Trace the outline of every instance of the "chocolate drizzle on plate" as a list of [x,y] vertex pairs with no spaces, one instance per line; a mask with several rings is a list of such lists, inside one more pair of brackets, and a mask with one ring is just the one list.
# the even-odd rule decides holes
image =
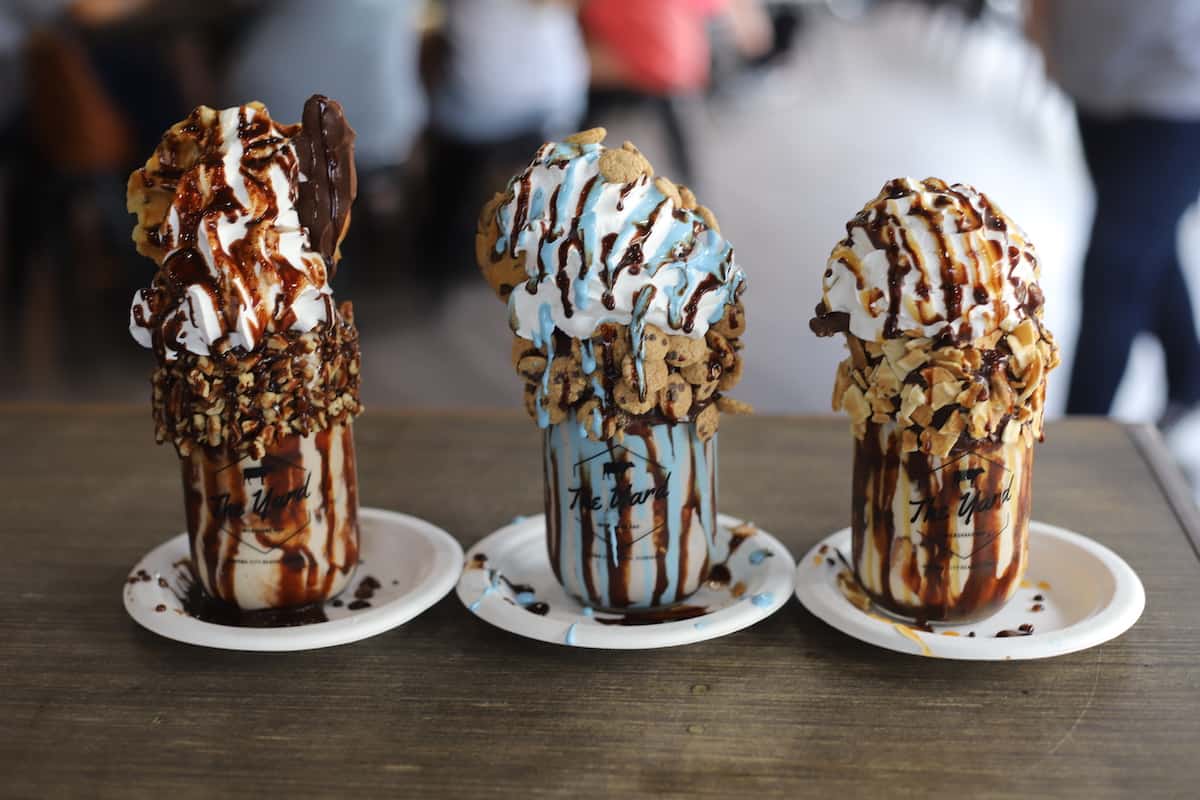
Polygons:
[[596,622],[605,625],[616,625],[631,626],[648,625],[685,620],[703,616],[710,611],[709,607],[686,604],[681,604],[658,609],[652,609],[641,611],[629,611],[615,617],[600,615],[595,616]]
[[999,631],[995,634],[995,638],[1005,638],[1027,636],[1034,634],[1034,625],[1027,623],[1021,625],[1015,630],[1008,629]]
[[[353,600],[347,603],[340,597],[321,603],[315,603],[289,608],[254,610],[246,610],[213,598],[206,594],[196,577],[190,559],[182,559],[175,563],[173,581],[159,580],[166,583],[179,605],[175,611],[201,621],[225,626],[247,628],[269,628],[292,627],[329,622],[326,606],[354,611],[371,607],[370,602],[382,585],[378,579],[371,576],[364,577],[356,588]],[[161,613],[170,609],[164,604],[159,604],[155,610]],[[144,582],[139,578],[134,582]]]
[[176,564],[176,586],[172,591],[182,607],[182,612],[198,620],[224,626],[250,628],[271,628],[299,626],[329,621],[322,604],[315,603],[293,608],[249,611],[213,598],[206,594],[195,576],[190,561],[185,560]]
[[347,608],[352,611],[358,610],[371,607],[370,599],[373,599],[375,593],[381,586],[380,582],[375,578],[371,576],[365,576],[354,591],[354,600],[348,604]]

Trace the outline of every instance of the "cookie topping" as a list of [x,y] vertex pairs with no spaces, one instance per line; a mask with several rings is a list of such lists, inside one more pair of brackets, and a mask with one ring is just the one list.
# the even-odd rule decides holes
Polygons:
[[[604,148],[602,129],[592,129],[540,147],[531,165],[482,209],[476,241],[476,256],[484,276],[509,306],[510,323],[515,336],[514,367],[526,381],[526,407],[542,428],[574,417],[592,439],[612,438],[633,418],[699,422],[705,439],[717,430],[717,398],[736,384],[741,375],[740,340],[746,324],[740,297],[745,284],[730,244],[721,236],[713,212],[697,204],[693,192],[656,174],[644,155],[628,141],[619,148]],[[729,405],[736,411],[750,410],[743,404]]]

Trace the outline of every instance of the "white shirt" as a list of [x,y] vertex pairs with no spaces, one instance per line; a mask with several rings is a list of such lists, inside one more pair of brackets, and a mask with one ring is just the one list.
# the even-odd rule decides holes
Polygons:
[[448,0],[446,29],[450,45],[447,73],[434,99],[434,120],[439,129],[465,141],[488,142],[526,133],[537,133],[550,137],[572,132],[585,110],[589,73],[587,55],[575,11],[567,5],[529,0]]

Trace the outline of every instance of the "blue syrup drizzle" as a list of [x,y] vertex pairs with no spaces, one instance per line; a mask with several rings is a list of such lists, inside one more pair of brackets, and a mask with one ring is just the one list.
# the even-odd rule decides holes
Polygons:
[[[606,408],[612,403],[597,373],[592,373],[592,387],[594,395],[598,400],[600,409]],[[602,428],[603,414],[595,414],[594,427],[598,434]]]
[[[560,496],[558,526],[561,533],[557,571],[568,581],[568,592],[587,597],[587,577],[595,591],[594,602],[604,606],[612,604],[609,588],[610,574],[629,558],[636,567],[638,585],[634,593],[646,599],[637,605],[646,606],[654,595],[657,572],[653,565],[655,542],[659,537],[641,539],[631,547],[617,547],[616,530],[621,521],[621,510],[611,506],[612,477],[603,475],[610,443],[589,440],[571,415],[565,423],[551,426],[545,439],[545,463],[557,465],[556,483],[563,493],[586,482],[600,502],[600,509],[584,508],[584,503],[573,495]],[[704,509],[714,487],[707,479],[709,453],[715,458],[715,448],[702,441],[692,425],[659,424],[650,426],[646,439],[627,432],[621,443],[629,452],[625,459],[636,465],[628,474],[633,493],[653,492],[657,486],[654,473],[646,465],[652,454],[647,439],[653,444],[653,458],[666,484],[664,544],[673,556],[666,560],[666,582],[661,596],[668,602],[675,597],[684,579],[677,556],[686,533],[683,506],[690,494],[695,494]],[[633,524],[644,526],[650,524],[655,505],[651,500],[633,507]],[[709,510],[701,510],[701,519],[691,517],[690,524],[712,523]],[[591,542],[592,558],[583,558],[585,544]],[[686,475],[698,476],[693,487],[686,485]],[[593,533],[584,534],[584,519],[589,520]]]
[[597,365],[594,354],[594,346],[592,340],[587,339],[580,342],[581,367],[584,373],[589,374],[596,372]]
[[586,617],[590,617],[594,616],[594,609],[589,606],[584,606],[581,611],[582,615]]
[[640,398],[645,400],[647,391],[644,368],[645,350],[644,334],[645,330],[645,313],[658,290],[652,285],[648,285],[639,290],[635,297],[632,317],[630,325],[631,344]]
[[517,604],[521,606],[526,606],[530,605],[536,601],[536,597],[534,593],[525,591],[526,592],[519,592],[514,598]]
[[527,516],[518,514],[513,517],[509,524],[517,524],[524,521],[528,518]]
[[551,309],[548,303],[543,303],[539,310],[539,327],[535,332],[533,343],[546,353],[546,364],[541,381],[541,388],[535,400],[537,423],[543,429],[549,427],[550,421],[547,403],[549,401],[551,369],[554,357],[554,349],[553,334],[555,327]]
[[751,553],[748,559],[750,564],[755,565],[762,563],[762,561],[769,557],[773,557],[773,553],[765,549],[760,549]]
[[490,583],[484,589],[478,598],[469,605],[469,609],[473,612],[477,611],[484,599],[498,588],[500,581],[500,573],[492,569]]
[[769,592],[765,592],[763,593],[755,594],[750,601],[757,607],[763,608],[769,606],[773,601],[773,595]]
[[[575,195],[603,151],[599,144],[556,143],[542,147],[526,172],[513,178],[508,189],[514,199],[520,194],[521,185],[535,169],[557,170],[558,192],[551,210],[542,185],[531,190],[525,224],[521,230],[513,230],[516,199],[502,205],[497,212],[499,231],[496,252],[535,253],[536,259],[524,259],[529,281],[525,290],[535,294],[540,283],[555,282],[560,263],[568,265],[574,309],[584,310],[594,301],[587,289],[613,290],[620,255],[652,218],[667,228],[658,246],[635,266],[651,279],[663,268],[678,276],[657,281],[667,293],[667,322],[674,331],[689,332],[687,304],[700,290],[715,297],[714,309],[705,322],[712,325],[723,317],[725,306],[735,301],[744,283],[744,275],[735,263],[732,246],[715,231],[708,228],[698,214],[664,205],[668,200],[652,183],[644,186],[644,197],[626,215],[607,260],[599,257],[602,226],[597,211],[607,184],[598,176],[590,175],[591,185],[581,203]],[[538,424],[543,428],[549,426],[549,362],[553,360],[553,315],[547,302],[538,309],[537,325],[531,333],[532,341],[547,352],[548,364],[535,404]],[[644,398],[643,326],[655,289],[645,286],[635,297],[630,319],[635,367]],[[595,374],[596,362],[589,343],[581,358],[585,374]],[[593,385],[595,395],[605,409],[613,405],[602,386]],[[517,291],[509,299],[510,323],[518,330],[515,300]],[[575,258],[560,261],[558,249],[569,246],[576,250]],[[620,320],[621,314],[598,315],[597,323]],[[552,212],[556,221],[555,230],[547,231]],[[573,222],[576,237],[567,238]]]
[[540,186],[534,190],[530,201],[528,219],[532,221],[541,217],[545,208],[545,200],[544,191]]
[[564,640],[567,645],[574,645],[576,642],[576,637],[575,633],[577,624],[573,622],[567,629]]

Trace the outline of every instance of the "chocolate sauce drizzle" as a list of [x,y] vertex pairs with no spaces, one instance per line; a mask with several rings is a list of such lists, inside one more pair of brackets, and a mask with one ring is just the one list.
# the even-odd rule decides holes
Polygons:
[[[979,444],[977,450],[942,460],[919,452],[901,453],[898,433],[886,434],[877,423],[868,423],[865,436],[855,444],[851,515],[853,572],[873,602],[900,615],[934,621],[965,620],[984,617],[1005,603],[1021,580],[1026,565],[1033,449],[1023,445]],[[952,590],[954,569],[963,569],[953,545],[958,517],[955,512],[972,497],[995,498],[1007,490],[1013,497],[1012,504],[999,502],[975,513],[971,531],[993,535],[970,552],[967,579],[961,590]],[[920,535],[897,532],[896,493],[928,499],[949,510],[945,515],[930,515],[911,523]],[[966,491],[952,473],[979,465],[985,467]],[[893,593],[893,582],[898,579],[917,599],[916,604]],[[875,563],[871,575],[862,575],[863,564]],[[1007,563],[1001,558],[1006,547],[1011,554]],[[869,548],[875,561],[865,558]],[[949,469],[940,468],[956,461]],[[998,576],[997,565],[1004,565]]]
[[[142,291],[131,312],[134,323],[150,332],[151,346],[161,362],[188,350],[188,321],[201,314],[187,294],[195,290],[209,296],[224,333],[208,345],[213,354],[229,351],[231,337],[236,348],[253,348],[268,332],[289,330],[296,322],[293,306],[303,291],[324,286],[334,273],[338,242],[346,229],[356,189],[353,149],[354,135],[337,103],[317,94],[305,105],[303,125],[285,126],[274,122],[263,107],[242,106],[237,111],[236,135],[242,152],[236,177],[244,183],[251,207],[242,206],[227,174],[224,159],[227,148],[219,114],[202,107],[193,111],[184,125],[170,129],[156,151],[157,162],[134,175],[144,187],[170,192],[177,219],[153,220],[153,227],[140,228],[149,243],[166,256],[150,286]],[[303,264],[291,264],[272,243],[281,202],[293,200],[314,252]],[[246,217],[245,233],[226,247],[210,246],[212,265],[201,252],[198,237],[217,242],[217,227],[224,221],[235,221],[238,216]],[[269,171],[277,167],[291,184],[290,197],[278,198]],[[325,320],[335,317],[331,297],[325,296]]]
[[[900,338],[899,319],[904,308],[916,313],[918,322],[926,326],[945,323],[939,334],[958,344],[967,344],[972,335],[963,294],[978,307],[992,301],[991,316],[998,321],[1011,313],[1003,298],[1003,284],[1009,282],[1021,313],[1034,318],[1042,308],[1042,295],[1035,283],[1027,283],[1015,273],[1020,259],[1028,260],[1036,273],[1036,258],[1020,233],[984,194],[962,184],[949,185],[933,177],[917,183],[895,178],[884,185],[878,196],[846,225],[847,235],[834,250],[824,279],[831,280],[835,261],[853,275],[860,293],[867,287],[863,268],[853,250],[855,230],[863,232],[874,249],[884,254],[888,264],[886,287],[888,301],[882,331],[884,338]],[[809,327],[821,337],[849,330],[849,311],[867,311],[866,306],[849,309],[831,309],[825,299],[818,307]],[[982,230],[984,253],[971,246],[964,255],[972,265],[970,286],[966,265],[958,260],[948,238],[947,222],[953,225],[953,236]],[[914,219],[933,237],[936,264],[924,264],[925,250],[914,243]],[[933,275],[941,289],[944,314],[936,314],[922,301],[929,300]],[[911,298],[905,295],[905,277],[915,269],[918,275]],[[909,200],[903,219],[892,210],[894,201]],[[1006,256],[1011,267],[1002,269]]]

